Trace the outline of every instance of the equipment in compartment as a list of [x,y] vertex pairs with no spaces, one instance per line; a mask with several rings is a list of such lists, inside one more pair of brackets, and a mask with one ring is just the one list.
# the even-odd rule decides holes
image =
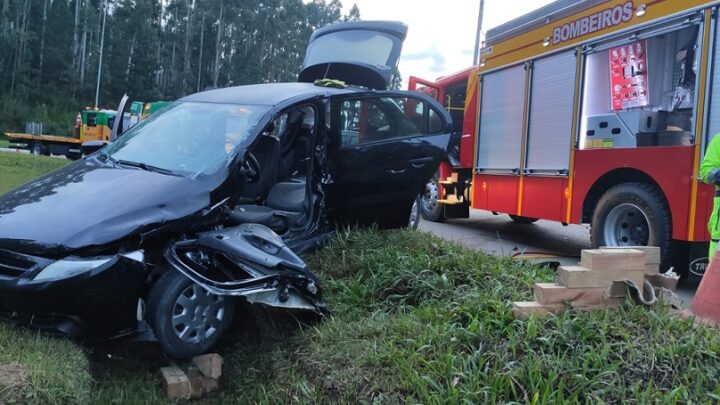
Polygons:
[[612,111],[619,111],[623,109],[642,107],[649,105],[647,69],[647,47],[645,41],[639,41],[634,43],[610,49],[611,90],[612,106]]
[[639,136],[639,134],[655,133],[666,130],[668,111],[648,111],[636,110],[591,116],[587,117],[587,128],[584,148],[613,148],[642,146],[655,146],[656,140],[648,141],[648,135]]

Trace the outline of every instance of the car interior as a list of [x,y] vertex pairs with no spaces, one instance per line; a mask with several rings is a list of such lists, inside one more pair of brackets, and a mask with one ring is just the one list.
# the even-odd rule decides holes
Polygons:
[[316,129],[316,115],[313,107],[307,106],[289,111],[271,122],[249,151],[246,165],[250,170],[242,198],[230,214],[230,219],[233,224],[256,223],[268,226],[281,236],[295,229],[303,228],[308,223],[314,198],[307,198],[310,191],[308,184],[311,170],[311,160],[314,134]]

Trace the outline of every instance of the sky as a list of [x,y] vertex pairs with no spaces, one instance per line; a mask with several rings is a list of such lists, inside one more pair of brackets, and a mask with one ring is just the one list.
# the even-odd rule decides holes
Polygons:
[[[344,12],[348,12],[354,3],[358,5],[362,20],[394,20],[406,23],[409,28],[399,67],[405,86],[410,75],[432,80],[459,71],[472,65],[477,22],[480,0],[342,0]],[[552,0],[485,0],[483,31],[487,30],[552,2]]]

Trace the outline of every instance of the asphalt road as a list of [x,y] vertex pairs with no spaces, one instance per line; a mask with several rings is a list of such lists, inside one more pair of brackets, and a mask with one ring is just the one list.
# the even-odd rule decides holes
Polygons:
[[577,263],[581,250],[591,248],[589,227],[580,225],[572,225],[564,226],[559,223],[541,220],[531,224],[516,224],[506,215],[494,215],[490,212],[475,210],[471,210],[470,219],[454,219],[448,220],[444,223],[435,223],[427,221],[422,221],[419,228],[424,231],[430,232],[438,236],[465,244],[466,246],[496,255],[512,256],[521,253],[529,254],[538,253],[549,253],[557,256],[562,265],[571,265]]
[[[514,256],[519,254],[534,255],[540,253],[549,254],[550,258],[541,259],[538,261],[556,261],[563,265],[573,265],[578,262],[581,250],[592,248],[589,233],[589,227],[585,225],[572,225],[564,226],[559,223],[541,220],[531,224],[516,224],[506,215],[494,215],[490,212],[475,210],[471,210],[470,219],[454,219],[448,220],[444,223],[435,223],[422,220],[419,227],[421,231],[428,232],[440,237],[461,243],[471,248],[495,255]],[[696,286],[692,285],[681,285],[677,292],[685,307],[690,305],[695,294]]]

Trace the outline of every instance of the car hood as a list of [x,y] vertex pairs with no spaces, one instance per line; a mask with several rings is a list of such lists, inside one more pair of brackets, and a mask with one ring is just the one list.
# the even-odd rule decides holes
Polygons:
[[210,193],[222,180],[197,180],[151,172],[138,169],[103,165],[93,159],[79,161],[37,179],[0,197],[0,249],[8,249],[24,253],[40,255],[46,254],[59,255],[70,251],[106,245],[145,229],[152,228],[193,214],[208,206],[211,200]]

